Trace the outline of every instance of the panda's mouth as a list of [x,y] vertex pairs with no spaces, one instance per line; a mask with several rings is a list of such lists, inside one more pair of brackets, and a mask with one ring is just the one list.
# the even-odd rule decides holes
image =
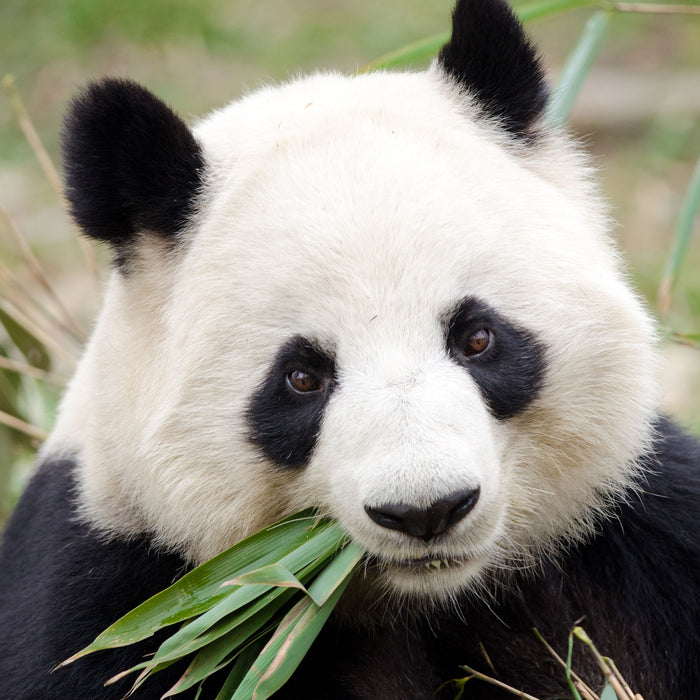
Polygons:
[[461,567],[467,562],[467,558],[463,557],[452,557],[426,556],[424,557],[412,558],[390,561],[389,567],[418,574],[431,574],[450,569]]

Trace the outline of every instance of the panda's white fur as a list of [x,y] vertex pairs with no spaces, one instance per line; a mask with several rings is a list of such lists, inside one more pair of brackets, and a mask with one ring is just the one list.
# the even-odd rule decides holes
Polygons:
[[[610,236],[606,211],[589,180],[589,167],[560,133],[541,132],[536,149],[516,142],[478,112],[471,98],[436,65],[424,73],[309,76],[247,96],[197,123],[193,130],[208,163],[204,195],[177,254],[155,237],[143,236],[131,263],[133,274],[112,273],[100,319],[63,404],[57,426],[43,453],[76,453],[83,517],[105,532],[124,535],[147,533],[193,562],[201,562],[275,519],[310,505],[337,519],[350,535],[386,565],[383,577],[392,590],[440,597],[537,561],[537,554],[590,533],[602,511],[629,486],[648,443],[657,394],[653,327],[639,299],[630,291]],[[334,353],[340,374],[338,390],[330,397],[313,455],[304,470],[279,471],[250,443],[244,414],[277,349],[295,335],[312,338]],[[537,337],[545,349],[544,385],[525,413],[502,422],[492,416],[470,374],[447,357],[441,324],[446,314],[464,297],[476,297]],[[482,493],[474,510],[439,541],[427,543],[381,527],[368,518],[363,506],[400,501],[423,507],[456,490],[479,487]],[[391,563],[425,556],[466,561],[427,575]]]

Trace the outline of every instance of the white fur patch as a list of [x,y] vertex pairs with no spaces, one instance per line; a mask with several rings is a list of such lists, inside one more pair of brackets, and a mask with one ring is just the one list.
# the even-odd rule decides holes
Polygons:
[[[110,533],[146,532],[199,563],[280,516],[311,505],[336,518],[385,568],[383,578],[398,591],[443,595],[509,568],[532,565],[540,552],[590,533],[597,515],[630,484],[638,455],[645,449],[656,401],[654,330],[636,296],[630,291],[608,237],[606,214],[588,180],[587,167],[559,134],[545,135],[539,144],[517,148],[490,125],[473,121],[469,102],[433,69],[423,74],[315,75],[278,88],[267,88],[214,113],[194,128],[210,167],[205,195],[188,244],[175,256],[145,236],[139,250],[139,268],[127,277],[113,273],[102,315],[63,406],[56,430],[45,451],[77,450],[85,517]],[[292,336],[311,337],[334,352],[339,374],[309,466],[296,472],[268,464],[250,441],[244,413],[279,348]],[[523,414],[504,421],[494,420],[470,374],[451,360],[445,349],[443,316],[466,296],[476,297],[533,334],[545,346],[546,380],[538,398]],[[474,511],[442,537],[429,543],[379,526],[368,518],[363,506],[396,501],[425,506],[453,491],[479,486],[482,492]],[[418,574],[395,567],[396,562],[428,556],[464,563]]]

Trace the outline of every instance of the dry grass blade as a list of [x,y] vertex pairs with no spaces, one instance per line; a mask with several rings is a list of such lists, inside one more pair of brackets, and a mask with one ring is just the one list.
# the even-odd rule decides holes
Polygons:
[[45,381],[52,384],[61,386],[65,384],[66,380],[62,377],[25,363],[14,360],[0,355],[0,369],[28,376]]
[[483,644],[479,641],[479,648],[481,653],[489,667],[496,676],[497,672],[494,665],[491,660]]
[[640,697],[642,697],[637,694],[635,694],[625,680],[612,659],[607,657],[603,657],[605,662],[609,665],[615,675],[618,679],[625,690],[629,697],[635,700]]
[[601,655],[586,632],[580,627],[575,627],[573,633],[576,637],[589,647],[590,650],[604,674],[607,681],[612,686],[620,700],[644,700],[639,694],[633,693],[613,663]]
[[49,322],[57,329],[79,342],[83,342],[85,338],[80,338],[71,327],[67,325],[39,302],[35,296],[17,277],[11,270],[0,262],[0,281],[4,282],[4,292],[2,295],[10,300],[16,307],[22,309],[30,318],[33,314],[29,307],[40,314],[42,318]]
[[2,84],[19,125],[36,156],[49,182],[59,198],[63,200],[62,187],[59,175],[50,158],[26,110],[17,90],[13,75],[7,75],[2,79]]
[[[574,683],[579,691],[586,700],[598,700],[598,696],[594,692],[572,669],[570,672]],[[545,647],[552,657],[566,669],[567,667],[566,661],[554,650],[539,632],[535,628],[534,633],[537,638]]]
[[0,300],[0,309],[42,343],[46,346],[51,348],[57,355],[59,355],[73,367],[77,361],[76,356],[56,341],[52,335],[44,330],[12,303],[8,299]]
[[[64,196],[60,177],[33,124],[17,90],[13,75],[5,75],[2,81],[3,88],[8,97],[11,106],[20,127],[35,155],[45,175],[58,197],[65,211],[69,210]],[[82,253],[95,280],[99,281],[99,267],[92,248],[73,226]]]
[[500,688],[511,694],[524,700],[539,700],[538,698],[515,688],[471,668],[467,666],[462,666],[462,668],[470,674],[466,679],[467,680],[474,678],[485,682]]
[[13,429],[21,432],[33,438],[42,442],[46,440],[48,436],[48,433],[42,429],[4,412],[0,411],[0,424],[4,425]]
[[61,316],[64,322],[81,342],[86,342],[86,335],[78,323],[66,307],[49,281],[41,266],[24,238],[4,208],[0,207],[0,214],[5,221],[8,230],[27,267],[34,278],[50,297]]
[[667,328],[664,328],[664,333],[668,335],[669,339],[675,343],[695,349],[700,349],[700,334],[682,334],[671,330]]

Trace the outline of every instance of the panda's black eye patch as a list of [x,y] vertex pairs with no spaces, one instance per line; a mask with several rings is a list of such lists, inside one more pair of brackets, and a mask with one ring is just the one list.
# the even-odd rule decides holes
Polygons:
[[310,458],[319,432],[324,410],[336,382],[336,371],[333,357],[319,348],[316,344],[302,337],[295,337],[286,343],[278,352],[264,380],[252,398],[247,414],[251,441],[258,446],[266,457],[280,466],[295,468],[303,467]]
[[466,298],[447,315],[446,330],[447,349],[452,359],[466,369],[475,381],[495,418],[503,420],[523,412],[537,396],[543,384],[545,371],[545,354],[543,344],[537,340],[533,334],[502,316],[486,304],[474,298]]

